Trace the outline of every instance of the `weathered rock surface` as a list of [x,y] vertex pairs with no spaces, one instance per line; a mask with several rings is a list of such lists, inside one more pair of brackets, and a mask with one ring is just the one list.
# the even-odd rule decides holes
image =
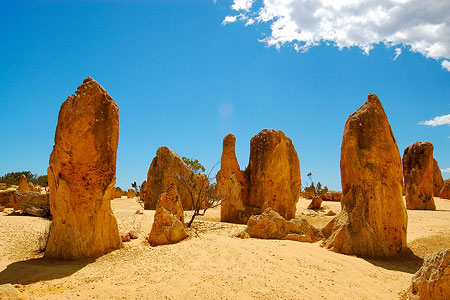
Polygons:
[[119,198],[121,198],[123,194],[123,192],[120,187],[116,187],[114,190],[113,196],[112,199]]
[[136,197],[135,190],[133,189],[128,189],[127,194],[127,198],[132,198]]
[[413,210],[435,210],[436,208],[433,197],[434,187],[433,181],[434,173],[433,167],[434,163],[433,154],[433,146],[429,141],[413,143],[405,149],[403,157],[403,171],[405,186],[405,190],[406,208]]
[[245,223],[251,215],[258,214],[270,207],[285,218],[290,219],[295,217],[296,206],[300,193],[301,183],[299,159],[291,140],[280,130],[264,129],[252,138],[250,144],[250,155],[249,164],[244,173],[240,169],[235,154],[235,137],[231,133],[224,138],[221,168],[217,176],[218,180],[218,192],[229,199],[222,204],[221,213],[221,220],[234,223]]
[[140,187],[139,195],[140,199],[144,200],[147,190],[147,182],[145,181],[143,181]]
[[343,191],[343,197],[341,201],[342,210],[322,231],[326,239],[324,246],[339,253],[370,257],[395,256],[406,249],[407,221],[407,216],[401,193],[402,169],[400,154],[385,112],[376,94],[369,94],[367,101],[356,112],[349,116],[345,126],[341,150],[341,179]]
[[27,179],[25,175],[23,174],[22,174],[19,180],[19,185],[18,190],[23,191],[29,191],[29,187]]
[[161,207],[163,207],[175,216],[184,226],[184,213],[182,203],[179,195],[177,191],[176,186],[174,183],[170,183],[166,193],[161,194],[159,200],[157,204],[156,209],[157,210]]
[[327,201],[333,201],[340,202],[342,198],[342,192],[333,191],[329,191],[322,195],[321,196],[322,200]]
[[433,182],[434,186],[433,193],[434,197],[439,197],[440,195],[440,191],[442,188],[444,184],[444,182],[441,171],[437,162],[436,159],[433,159]]
[[191,175],[198,186],[203,184],[208,186],[209,182],[205,175],[197,174],[193,174],[193,172],[182,160],[177,154],[164,145],[157,150],[156,157],[153,159],[148,172],[146,185],[147,191],[144,197],[144,209],[155,209],[160,195],[166,191],[170,183],[175,183],[177,189],[181,199],[182,203],[184,209],[189,210],[193,208],[193,205],[191,197],[187,188],[178,181],[176,175],[189,179]]
[[223,140],[223,150],[221,160],[221,168],[216,177],[217,182],[216,191],[225,201],[222,202],[221,209],[221,221],[225,222],[243,224],[247,223],[250,216],[250,210],[245,207],[244,203],[248,197],[248,181],[243,171],[241,171],[235,154],[235,145],[236,139],[233,134],[227,134]]
[[116,165],[116,153],[118,144],[119,128],[118,107],[114,101],[103,88],[93,78],[86,78],[78,88],[75,95],[70,96],[61,106],[55,136],[55,144],[50,158],[48,172],[48,179],[50,190],[50,209],[53,217],[51,230],[45,253],[46,257],[65,259],[74,259],[97,256],[121,247],[122,243],[119,235],[117,223],[110,206],[110,201],[114,192]]
[[450,199],[450,179],[446,179],[444,182],[444,184],[440,192],[440,196],[438,197],[445,199]]
[[0,191],[0,205],[7,207],[13,208],[15,210],[21,210],[30,215],[41,217],[48,217],[50,214],[49,195],[36,192],[25,191],[15,190],[10,190],[6,191]]
[[154,246],[170,244],[176,243],[184,239],[188,236],[185,230],[183,223],[174,215],[162,206],[156,210],[152,227],[148,240],[150,245]]
[[321,206],[322,202],[322,198],[320,197],[316,197],[314,198],[313,198],[310,204],[309,204],[307,208],[310,209],[319,209]]
[[442,247],[435,255],[431,255],[426,257],[422,266],[416,273],[412,279],[411,285],[409,291],[409,298],[413,300],[443,300],[450,299],[450,250]]
[[251,238],[272,239],[276,239],[291,240],[303,242],[314,242],[320,239],[321,237],[320,231],[311,225],[304,219],[292,219],[288,221],[275,211],[269,207],[260,215],[251,216],[248,222],[246,230],[245,230]]

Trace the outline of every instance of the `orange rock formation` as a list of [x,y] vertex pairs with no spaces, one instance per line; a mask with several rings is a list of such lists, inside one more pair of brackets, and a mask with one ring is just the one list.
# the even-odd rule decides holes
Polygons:
[[341,178],[343,193],[341,203],[343,207],[342,211],[324,228],[323,233],[327,239],[324,244],[328,248],[340,253],[370,257],[392,256],[400,253],[406,248],[407,222],[407,216],[402,197],[402,170],[400,154],[385,112],[376,94],[369,94],[367,101],[356,112],[349,116],[345,126],[341,150]]
[[75,95],[70,96],[61,106],[55,136],[55,143],[50,158],[48,172],[48,179],[50,190],[50,208],[53,218],[51,231],[46,249],[45,256],[53,258],[72,259],[97,256],[122,246],[118,230],[117,223],[110,206],[110,200],[114,192],[116,165],[116,152],[118,144],[119,128],[118,107],[114,101],[103,88],[93,78],[86,78],[78,88]]

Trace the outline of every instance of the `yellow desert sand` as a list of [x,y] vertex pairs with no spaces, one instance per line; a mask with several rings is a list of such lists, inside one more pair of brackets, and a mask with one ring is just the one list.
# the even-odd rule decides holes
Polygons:
[[[143,215],[135,212],[141,208],[134,199],[113,199],[111,206],[116,217],[121,235],[130,231],[138,231],[138,238],[124,244],[124,248],[111,252],[96,259],[76,261],[46,260],[37,250],[39,238],[50,221],[34,217],[0,215],[0,284],[12,283],[25,299],[334,299],[402,299],[411,281],[413,274],[422,266],[424,256],[435,253],[442,247],[450,248],[450,200],[435,198],[437,211],[408,210],[408,246],[411,251],[401,256],[387,259],[366,259],[339,254],[320,247],[320,242],[310,244],[292,241],[249,239],[240,239],[233,236],[243,230],[246,226],[219,222],[221,207],[208,210],[206,216],[197,218],[189,232],[190,237],[180,243],[166,246],[151,247],[146,240],[152,226],[154,211],[143,211]],[[322,210],[314,211],[306,209],[310,201],[300,198],[297,207],[296,216],[303,216],[317,227],[324,227],[333,217],[325,216],[329,210],[340,212],[340,202],[323,201]],[[191,217],[188,210],[185,217]]]

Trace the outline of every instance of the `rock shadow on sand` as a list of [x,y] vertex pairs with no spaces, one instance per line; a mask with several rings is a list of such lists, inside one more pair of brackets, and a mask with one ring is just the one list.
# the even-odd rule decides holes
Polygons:
[[42,258],[35,259],[31,259],[12,263],[8,265],[6,269],[0,272],[0,285],[9,283],[12,284],[20,284],[24,285],[67,277],[78,271],[87,265],[95,261],[95,259],[91,259],[78,261],[65,261]]
[[363,258],[368,262],[376,266],[389,270],[394,270],[407,273],[414,274],[420,269],[423,264],[424,259],[416,255],[413,251],[408,248],[403,254],[396,256],[384,258]]

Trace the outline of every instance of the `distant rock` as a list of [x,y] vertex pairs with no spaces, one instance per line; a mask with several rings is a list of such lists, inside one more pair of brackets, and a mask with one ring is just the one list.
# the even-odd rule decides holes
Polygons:
[[236,223],[245,223],[251,215],[258,214],[270,207],[285,218],[290,219],[295,217],[296,205],[300,194],[301,180],[299,159],[291,140],[280,130],[264,129],[252,138],[250,142],[250,154],[249,163],[244,172],[240,170],[235,154],[235,137],[231,133],[224,138],[221,168],[217,175],[217,190],[220,195],[228,195],[228,200],[222,204],[221,213],[221,221]]
[[127,198],[132,198],[136,197],[135,190],[133,189],[128,189],[127,194]]
[[144,205],[145,209],[155,209],[160,195],[166,191],[170,183],[175,183],[177,189],[181,199],[184,210],[189,210],[193,208],[192,200],[188,189],[176,179],[176,175],[189,179],[191,175],[197,186],[205,185],[208,186],[209,184],[208,180],[205,175],[199,174],[194,174],[192,170],[187,166],[177,154],[164,145],[157,150],[156,156],[152,161],[147,176],[146,192],[144,196]]
[[165,245],[170,244],[178,243],[184,239],[188,236],[185,230],[183,223],[174,215],[162,206],[156,210],[152,227],[148,240],[151,246]]
[[118,198],[121,198],[123,194],[123,192],[121,188],[120,187],[116,187],[113,194],[114,196],[113,195],[112,199]]
[[442,247],[436,254],[428,256],[425,259],[422,267],[417,271],[412,279],[411,285],[409,291],[409,299],[414,300],[446,300],[450,299],[450,250]]
[[10,190],[6,191],[0,191],[0,205],[13,208],[15,210],[23,210],[26,214],[41,217],[46,217],[50,216],[50,212],[49,195],[36,192],[25,191],[17,190]]
[[322,200],[327,201],[333,201],[340,202],[342,198],[342,192],[333,191],[329,191],[321,195]]
[[55,143],[50,158],[48,172],[48,181],[50,189],[50,206],[52,217],[52,226],[44,257],[62,259],[76,259],[99,256],[122,246],[118,230],[118,226],[110,205],[110,200],[114,193],[114,187],[116,176],[116,156],[119,134],[119,123],[118,106],[105,90],[93,78],[86,78],[78,88],[75,95],[70,96],[62,105],[59,114],[55,137]]
[[19,182],[19,186],[17,190],[22,191],[29,191],[29,187],[27,179],[25,175],[23,173],[20,177]]
[[440,198],[445,199],[450,199],[450,179],[446,179],[444,182],[444,184],[440,192]]
[[433,146],[429,141],[413,143],[405,149],[403,157],[403,171],[405,186],[405,190],[406,208],[413,210],[436,210],[433,196],[434,190],[434,182],[433,184],[434,172]]
[[[260,215],[251,216],[247,224],[247,227],[245,231],[249,236],[253,238],[270,239],[291,240],[303,242],[313,242],[317,241],[321,238],[320,231],[311,225],[304,219],[292,219],[288,221],[275,211],[269,207]],[[246,237],[243,233],[241,237]]]
[[310,209],[317,209],[321,208],[322,203],[322,199],[319,195],[318,197],[313,198],[311,202],[308,206],[307,208]]
[[442,188],[444,184],[444,182],[441,171],[437,162],[436,159],[433,159],[433,182],[434,186],[433,193],[434,197],[439,197],[440,195],[440,191]]
[[406,249],[407,223],[407,216],[401,193],[402,169],[400,154],[391,128],[384,110],[376,94],[369,94],[367,101],[356,112],[349,116],[344,129],[341,151],[341,178],[343,193],[343,197],[341,201],[342,211],[321,231],[327,240],[323,243],[325,247],[340,253],[368,257],[383,257],[397,255]]

